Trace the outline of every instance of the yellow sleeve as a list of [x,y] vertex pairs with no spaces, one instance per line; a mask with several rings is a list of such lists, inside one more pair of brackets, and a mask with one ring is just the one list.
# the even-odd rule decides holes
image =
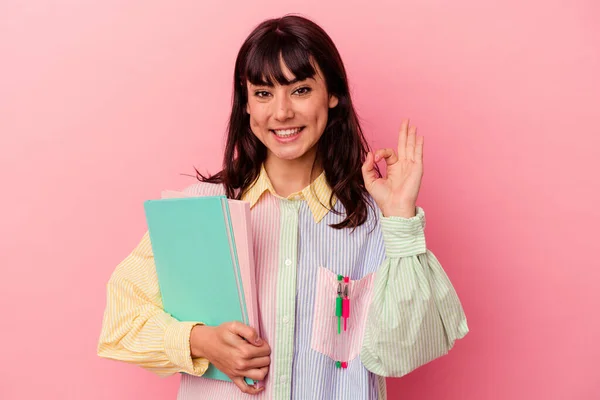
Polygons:
[[107,298],[97,352],[100,357],[118,360],[138,365],[161,376],[167,376],[179,372],[202,376],[210,364],[206,358],[191,358],[190,349],[190,334],[192,327],[201,322],[180,322],[164,311],[148,232],[146,232],[138,246],[115,269],[107,285]]

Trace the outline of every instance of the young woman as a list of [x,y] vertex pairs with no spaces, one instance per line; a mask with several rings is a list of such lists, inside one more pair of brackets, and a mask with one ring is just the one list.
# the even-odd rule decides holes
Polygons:
[[[423,172],[423,138],[407,120],[401,123],[397,149],[381,149],[371,153],[362,132],[350,97],[346,73],[340,56],[329,36],[317,24],[296,15],[265,21],[255,28],[241,47],[235,64],[233,101],[222,171],[208,178],[198,174],[199,182],[187,188],[187,193],[201,196],[222,194],[250,202],[256,261],[261,337],[252,328],[235,321],[214,327],[197,322],[179,322],[163,311],[150,242],[147,232],[138,246],[116,269],[107,285],[107,303],[98,350],[100,356],[137,364],[162,376],[182,372],[179,399],[385,399],[385,377],[399,377],[448,352],[469,330],[457,295],[435,256],[426,247],[424,210],[416,205]],[[338,288],[351,300],[350,314],[345,329],[339,329],[335,306]],[[201,378],[210,363],[228,375],[234,383]],[[265,380],[264,388],[249,387],[242,377]],[[386,160],[386,177],[380,175],[376,162]]]

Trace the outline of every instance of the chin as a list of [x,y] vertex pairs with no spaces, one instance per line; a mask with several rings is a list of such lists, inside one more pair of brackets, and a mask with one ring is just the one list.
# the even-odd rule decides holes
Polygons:
[[278,143],[274,143],[273,145],[268,147],[269,152],[271,153],[273,157],[284,160],[292,161],[301,158],[306,155],[307,151],[304,146],[294,146],[286,145],[282,146]]
[[302,158],[305,154],[306,153],[287,152],[281,153],[277,153],[273,152],[273,156],[281,160],[291,161],[296,160]]

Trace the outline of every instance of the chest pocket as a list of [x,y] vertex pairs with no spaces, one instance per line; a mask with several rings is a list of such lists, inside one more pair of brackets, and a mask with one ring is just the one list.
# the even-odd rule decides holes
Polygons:
[[[316,287],[316,292],[311,339],[311,348],[316,351],[329,357],[334,361],[342,363],[348,363],[359,355],[364,335],[366,319],[373,293],[374,273],[370,273],[357,280],[350,280],[346,283],[337,279],[338,275],[323,266],[319,266]],[[343,297],[347,293],[349,308],[349,316],[346,320],[336,315],[336,301],[340,284]]]

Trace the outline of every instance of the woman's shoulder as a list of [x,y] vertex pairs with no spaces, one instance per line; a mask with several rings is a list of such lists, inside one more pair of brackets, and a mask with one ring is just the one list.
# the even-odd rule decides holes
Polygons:
[[223,184],[212,183],[206,182],[198,181],[191,184],[184,188],[183,192],[189,195],[196,196],[210,196],[225,195],[226,193],[225,188]]

